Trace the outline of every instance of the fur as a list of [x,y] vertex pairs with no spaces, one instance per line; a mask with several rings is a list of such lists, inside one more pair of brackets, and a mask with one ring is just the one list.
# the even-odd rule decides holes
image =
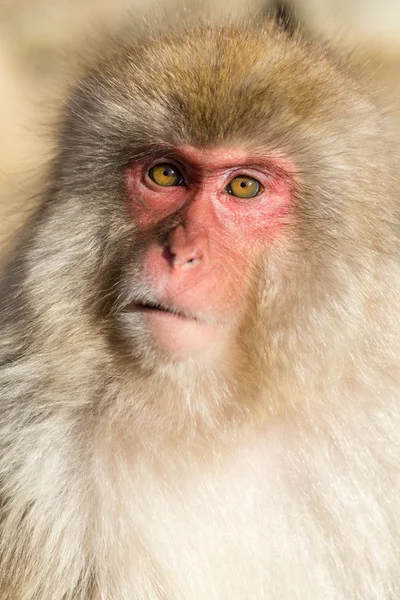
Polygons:
[[[399,437],[399,226],[397,158],[384,113],[334,52],[296,31],[287,31],[270,22],[194,28],[142,39],[99,62],[73,93],[60,127],[59,148],[46,194],[4,276],[0,352],[0,515],[0,585],[2,600],[298,600],[393,600],[400,595]],[[125,164],[155,150],[188,143],[202,147],[224,143],[292,157],[295,205],[281,238],[266,244],[264,261],[254,266],[254,282],[243,321],[237,324],[237,338],[225,359],[210,365],[190,360],[174,365],[162,359],[146,339],[135,358],[120,335],[115,311],[124,298],[126,273],[136,273],[141,241],[127,211],[120,177]],[[137,293],[148,293],[137,272]]]

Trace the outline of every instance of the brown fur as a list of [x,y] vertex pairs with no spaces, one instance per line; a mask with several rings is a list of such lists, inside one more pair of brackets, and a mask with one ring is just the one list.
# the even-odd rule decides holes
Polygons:
[[[194,600],[395,599],[399,594],[400,557],[399,476],[399,249],[398,184],[395,148],[383,112],[330,50],[268,22],[193,29],[142,40],[101,62],[74,92],[60,130],[59,149],[47,193],[4,278],[4,303],[0,344],[1,458],[0,590],[2,600]],[[140,241],[126,208],[121,176],[124,166],[139,156],[185,144],[205,147],[223,143],[290,157],[294,166],[295,205],[281,238],[267,244],[263,264],[254,265],[252,293],[236,337],[223,359],[211,365],[190,360],[173,365],[162,359],[144,337],[138,356],[133,356],[116,326],[116,311],[128,272],[136,274]]]

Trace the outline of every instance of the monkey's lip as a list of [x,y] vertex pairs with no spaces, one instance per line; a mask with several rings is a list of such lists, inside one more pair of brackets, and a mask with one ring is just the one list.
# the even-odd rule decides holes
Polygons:
[[210,315],[196,312],[192,312],[176,306],[162,302],[150,301],[141,302],[139,301],[133,301],[124,307],[124,312],[133,312],[146,314],[163,315],[186,321],[192,321],[200,324],[212,326],[220,325],[224,324],[222,320]]
[[174,307],[170,307],[160,303],[154,302],[147,302],[143,303],[139,302],[132,302],[125,307],[124,311],[129,312],[133,311],[137,312],[148,313],[165,313],[183,319],[200,320],[193,315],[190,315],[185,312],[181,311]]

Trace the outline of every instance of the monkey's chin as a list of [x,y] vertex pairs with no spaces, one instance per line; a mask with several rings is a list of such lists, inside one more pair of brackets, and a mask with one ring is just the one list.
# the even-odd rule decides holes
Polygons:
[[157,347],[165,356],[175,361],[180,361],[192,358],[200,358],[213,357],[224,344],[227,336],[226,326],[220,324],[207,322],[178,314],[160,310],[148,310],[141,313],[146,328]]

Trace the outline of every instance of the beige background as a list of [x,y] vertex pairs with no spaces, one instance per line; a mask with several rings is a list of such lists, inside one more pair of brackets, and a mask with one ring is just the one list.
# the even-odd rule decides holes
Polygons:
[[[39,189],[42,172],[52,151],[52,122],[65,92],[68,80],[73,79],[81,56],[90,48],[99,31],[120,31],[132,15],[143,20],[164,10],[173,16],[177,3],[158,2],[155,8],[148,0],[0,0],[0,256],[13,235],[16,225],[22,221],[35,201],[34,191]],[[299,12],[310,27],[356,51],[355,56],[361,68],[366,70],[383,94],[397,102],[400,98],[400,0],[292,0]],[[189,10],[197,10],[201,13],[212,12],[246,12],[248,6],[261,10],[264,4],[261,0],[244,1],[239,0],[221,1],[221,8],[216,7],[216,1],[202,0],[201,4],[193,0],[188,4]]]

